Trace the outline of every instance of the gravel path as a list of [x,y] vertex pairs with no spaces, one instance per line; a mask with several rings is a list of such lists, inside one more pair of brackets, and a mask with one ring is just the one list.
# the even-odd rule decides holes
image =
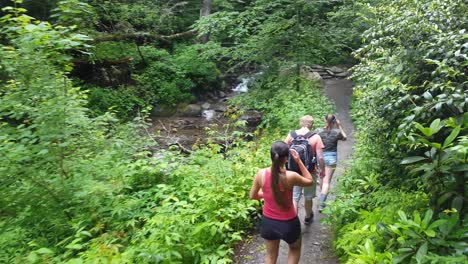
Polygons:
[[[324,88],[324,94],[334,101],[336,105],[337,117],[341,122],[345,131],[348,135],[348,141],[339,141],[338,150],[338,165],[331,184],[332,191],[337,179],[342,174],[347,166],[347,160],[352,153],[352,149],[354,142],[354,138],[353,134],[354,130],[349,114],[352,91],[352,81],[344,79],[328,79],[323,82]],[[328,227],[321,224],[320,221],[324,216],[318,212],[317,206],[318,202],[318,198],[314,198],[314,222],[308,226],[303,225],[304,214],[303,205],[303,198],[299,209],[299,217],[302,223],[302,248],[300,264],[332,264],[339,263],[338,259],[334,256],[331,244],[332,239],[330,231]],[[235,263],[242,264],[251,264],[264,263],[265,251],[265,243],[256,230],[248,240],[242,245],[237,248],[234,260]],[[279,264],[286,263],[287,259],[288,245],[282,241],[280,247],[280,252],[278,260]],[[333,200],[334,196],[329,194],[329,199]],[[313,117],[317,119],[322,117]]]

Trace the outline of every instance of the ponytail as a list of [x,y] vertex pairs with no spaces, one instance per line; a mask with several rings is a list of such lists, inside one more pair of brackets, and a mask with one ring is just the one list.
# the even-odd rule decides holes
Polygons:
[[[279,208],[286,210],[289,209],[289,206],[281,192],[280,187],[280,182],[285,182],[281,178],[285,176],[284,174],[280,173],[280,171],[282,164],[281,160],[285,158],[285,153],[277,153],[272,147],[271,154],[272,163],[271,170],[271,187],[274,199]],[[289,153],[288,145],[283,142],[282,143],[286,145],[286,153]]]
[[325,119],[326,123],[326,125],[325,130],[326,130],[329,135],[333,127],[335,120],[336,122],[336,117],[332,114],[328,114]]

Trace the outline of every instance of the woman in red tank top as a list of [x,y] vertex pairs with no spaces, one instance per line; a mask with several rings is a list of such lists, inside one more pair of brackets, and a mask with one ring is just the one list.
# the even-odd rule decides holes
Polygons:
[[310,173],[300,159],[298,153],[292,150],[291,154],[301,169],[302,176],[295,172],[285,170],[285,164],[288,160],[289,152],[289,147],[285,142],[279,141],[273,144],[270,151],[272,163],[271,167],[260,169],[254,179],[250,194],[250,199],[264,199],[264,203],[261,227],[261,235],[266,241],[266,264],[276,263],[278,255],[280,240],[283,240],[289,244],[288,260],[288,264],[299,263],[301,248],[301,228],[297,213],[293,205],[292,196],[292,192],[293,186],[311,186],[314,182]]

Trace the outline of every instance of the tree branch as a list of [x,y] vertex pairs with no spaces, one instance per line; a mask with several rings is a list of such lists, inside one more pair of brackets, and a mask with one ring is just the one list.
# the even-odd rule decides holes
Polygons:
[[118,41],[121,40],[133,40],[141,43],[148,40],[155,41],[159,41],[167,44],[171,44],[171,40],[182,38],[186,38],[194,36],[197,32],[194,30],[190,30],[185,32],[177,33],[170,35],[161,35],[153,33],[147,32],[122,33],[112,33],[104,34],[94,37],[94,42]]

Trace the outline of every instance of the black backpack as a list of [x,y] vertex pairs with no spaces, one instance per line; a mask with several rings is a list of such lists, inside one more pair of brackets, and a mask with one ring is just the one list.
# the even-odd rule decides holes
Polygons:
[[[310,131],[304,135],[298,135],[295,130],[290,132],[293,139],[291,140],[290,150],[293,149],[297,151],[302,161],[306,168],[310,171],[312,170],[315,164],[315,156],[312,147],[309,143],[308,139],[316,134],[314,132]],[[299,166],[292,157],[292,155],[289,155],[287,167],[288,170],[294,171],[301,174]]]

